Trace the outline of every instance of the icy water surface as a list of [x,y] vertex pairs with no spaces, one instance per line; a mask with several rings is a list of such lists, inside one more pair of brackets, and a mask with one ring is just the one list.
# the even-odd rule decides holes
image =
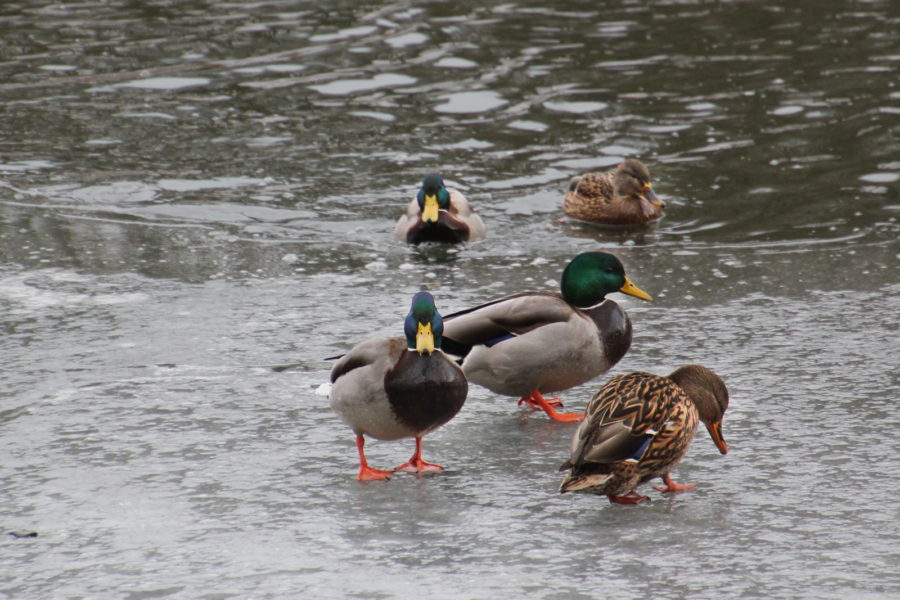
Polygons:
[[[647,598],[893,598],[900,595],[898,344],[900,228],[900,22],[890,2],[540,3],[229,2],[7,2],[0,7],[0,358],[0,594],[10,598]],[[445,314],[513,291],[554,288],[567,261],[580,251],[612,250],[653,303],[617,297],[635,322],[633,348],[610,374],[702,363],[723,375],[732,395],[723,431],[732,451],[722,457],[703,432],[673,475],[699,488],[669,498],[645,486],[653,501],[639,506],[612,506],[603,498],[557,494],[572,426],[549,421],[475,385],[460,415],[425,440],[425,457],[449,468],[442,474],[359,483],[353,437],[315,391],[327,380],[332,357],[368,336],[398,334],[412,293],[427,285]],[[570,175],[612,166],[628,155],[646,161],[669,213],[657,226],[639,230],[608,230],[564,218],[559,207]],[[487,222],[488,238],[469,247],[411,249],[390,241],[394,223],[424,173],[437,170],[467,194]],[[409,459],[413,443],[369,441],[369,462],[384,469]],[[562,394],[569,408],[581,409],[607,376]]]

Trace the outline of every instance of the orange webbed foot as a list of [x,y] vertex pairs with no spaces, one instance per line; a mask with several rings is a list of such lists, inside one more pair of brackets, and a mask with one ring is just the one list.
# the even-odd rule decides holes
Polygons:
[[422,440],[421,436],[415,436],[416,446],[415,452],[409,461],[395,468],[395,471],[401,471],[413,473],[434,472],[444,471],[444,467],[440,465],[424,461],[421,456],[422,450]]
[[357,479],[361,481],[382,480],[387,480],[393,475],[393,471],[377,469],[371,467],[365,466],[360,468]]
[[585,415],[582,413],[561,413],[555,411],[551,412],[547,412],[548,416],[552,419],[561,422],[579,422],[583,420]]
[[356,443],[359,457],[360,467],[358,474],[357,479],[361,481],[376,480],[383,480],[388,479],[393,475],[393,471],[376,469],[368,466],[364,451],[365,440],[362,434],[357,434],[356,439]]
[[608,498],[611,503],[624,504],[637,504],[644,501],[649,501],[650,497],[639,495],[633,490],[622,496],[608,495]]
[[420,458],[416,459],[412,459],[394,469],[396,471],[400,471],[412,473],[435,472],[440,472],[446,470],[441,465],[427,462]]
[[563,407],[562,401],[558,398],[553,398],[547,399],[543,397],[539,390],[534,389],[529,396],[519,399],[519,405],[526,404],[530,407],[536,410],[543,410],[551,419],[562,422],[576,422],[580,421],[584,418],[584,414],[580,413],[560,413],[556,411],[555,407]]
[[[518,406],[522,406],[524,404],[535,410],[544,410],[544,405],[534,399],[530,396],[519,398]],[[564,406],[560,398],[556,397],[552,398],[544,398],[541,396],[542,400],[548,405],[558,408],[563,408]]]
[[656,490],[664,493],[679,492],[694,489],[697,484],[680,484],[671,479],[670,474],[665,474],[662,478],[665,485],[661,486],[657,485],[653,486]]

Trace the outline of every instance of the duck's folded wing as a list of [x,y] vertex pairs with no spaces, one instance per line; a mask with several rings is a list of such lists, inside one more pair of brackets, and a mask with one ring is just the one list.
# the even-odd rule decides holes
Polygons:
[[454,189],[449,190],[450,196],[450,213],[456,216],[467,217],[473,214],[471,206],[465,196],[460,192]]
[[338,360],[332,369],[330,376],[331,383],[336,382],[338,378],[355,369],[380,363],[384,364],[385,371],[398,360],[400,355],[405,348],[405,339],[397,337],[398,338],[376,338],[365,341],[355,346]]
[[484,223],[480,216],[475,212],[463,194],[455,189],[450,189],[450,207],[448,213],[452,219],[456,220],[467,228],[467,232],[466,239],[471,240],[479,239],[485,237],[486,229]]
[[651,429],[644,433],[636,435],[628,423],[620,421],[596,429],[590,439],[585,441],[581,449],[580,459],[576,463],[597,463],[606,464],[629,460],[638,460],[645,450],[656,431]]
[[406,207],[405,214],[406,218],[416,219],[421,218],[421,210],[418,204],[416,197],[413,197],[408,203]]
[[575,464],[588,463],[610,463],[628,460],[639,460],[655,435],[664,425],[673,400],[662,378],[649,374],[635,373],[613,377],[589,403],[586,417],[573,437],[570,462]]
[[417,224],[421,219],[417,202],[414,198],[407,206],[404,214],[399,217],[395,226],[394,235],[395,240],[401,241],[405,241],[409,229]]
[[594,172],[583,175],[578,183],[576,189],[578,193],[587,198],[604,199],[608,200],[612,198],[614,191],[613,186],[608,175],[604,173]]
[[544,325],[559,322],[564,322],[571,318],[573,309],[562,298],[559,294],[551,292],[526,292],[509,296],[475,307],[458,312],[444,317],[443,349],[452,354],[463,356],[475,345],[491,345],[513,336],[520,335]]

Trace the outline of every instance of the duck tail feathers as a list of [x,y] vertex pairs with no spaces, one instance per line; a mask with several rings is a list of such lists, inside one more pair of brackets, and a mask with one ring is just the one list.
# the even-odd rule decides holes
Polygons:
[[441,344],[441,350],[446,354],[454,358],[458,364],[462,364],[463,361],[472,348],[472,346],[461,343],[445,336],[443,336]]
[[585,491],[589,491],[603,484],[609,478],[609,474],[586,474],[570,473],[565,477],[560,486],[560,493]]

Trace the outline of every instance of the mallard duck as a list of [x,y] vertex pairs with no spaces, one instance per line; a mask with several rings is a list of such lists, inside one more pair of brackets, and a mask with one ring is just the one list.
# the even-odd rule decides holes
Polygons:
[[543,410],[554,420],[575,421],[582,419],[582,414],[556,412],[555,407],[563,406],[558,398],[544,398],[543,393],[565,390],[590,380],[607,370],[624,356],[631,344],[632,326],[627,314],[613,301],[604,297],[616,290],[646,300],[652,299],[625,276],[623,264],[614,255],[603,252],[586,252],[575,257],[564,269],[561,280],[561,292],[537,291],[514,294],[447,316],[444,321],[444,350],[461,358],[463,370],[469,380],[500,394],[520,397],[519,405],[526,404],[531,408]]
[[573,435],[570,458],[559,470],[571,470],[561,484],[560,492],[582,492],[606,495],[614,503],[633,504],[650,499],[636,493],[634,488],[658,476],[662,477],[665,486],[653,486],[661,492],[673,492],[691,489],[697,484],[678,484],[671,479],[670,470],[682,459],[695,435],[699,421],[703,421],[718,450],[724,455],[729,450],[721,432],[722,419],[729,403],[728,390],[720,377],[707,368],[697,365],[686,365],[665,377],[643,372],[615,376],[597,392],[588,405],[586,417]]
[[661,218],[664,213],[665,203],[658,198],[651,188],[650,175],[645,165],[636,159],[629,159],[619,164],[615,171],[609,173],[593,172],[572,178],[563,205],[564,212],[572,217],[588,221],[614,225],[635,225],[644,224]]
[[456,190],[446,188],[441,174],[432,173],[425,176],[421,187],[416,196],[409,203],[405,214],[399,218],[394,232],[395,239],[412,244],[430,242],[456,243],[483,238],[485,234],[485,227],[483,221],[473,210],[464,195]]
[[360,463],[359,480],[389,479],[393,471],[369,468],[364,452],[364,434],[384,441],[413,437],[416,443],[415,452],[410,460],[394,470],[413,472],[443,471],[443,467],[422,460],[422,437],[449,421],[462,408],[469,387],[461,369],[441,351],[442,319],[436,308],[432,294],[420,292],[413,297],[411,307],[404,323],[405,338],[375,338],[356,345],[333,366],[330,379],[333,385],[330,396],[331,407],[355,433]]

